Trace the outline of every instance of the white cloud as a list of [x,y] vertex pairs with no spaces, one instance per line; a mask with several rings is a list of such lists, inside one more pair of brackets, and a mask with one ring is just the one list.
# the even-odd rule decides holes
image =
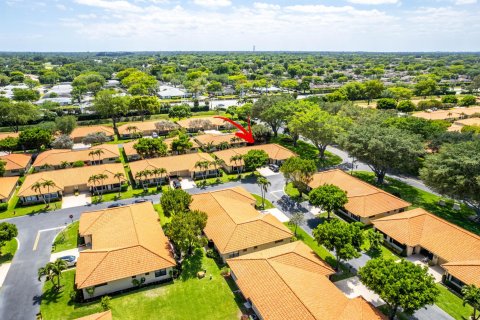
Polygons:
[[68,9],[67,8],[65,5],[61,4],[57,4],[56,7],[57,8],[60,10],[64,11]]
[[135,5],[127,1],[123,0],[107,1],[109,0],[75,0],[76,3],[99,8],[106,9],[112,11],[123,11],[138,12],[142,11],[142,8]]
[[456,0],[455,3],[456,5],[460,5],[475,4],[477,3],[477,0]]
[[264,10],[277,10],[281,9],[281,6],[279,5],[266,3],[260,2],[256,2],[254,3],[254,7],[255,9]]
[[400,0],[347,0],[348,2],[356,4],[371,5],[394,4],[396,4],[400,2]]
[[194,3],[197,5],[207,7],[226,7],[231,6],[232,2],[229,0],[193,0],[193,4]]

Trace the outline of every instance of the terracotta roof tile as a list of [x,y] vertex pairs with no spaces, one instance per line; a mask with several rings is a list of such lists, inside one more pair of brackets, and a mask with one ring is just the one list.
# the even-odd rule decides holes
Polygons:
[[18,138],[19,136],[19,132],[0,132],[0,140],[1,140],[5,139],[9,137],[14,138]]
[[83,288],[140,274],[175,266],[175,262],[171,253],[168,240],[164,234],[158,220],[158,216],[150,202],[145,203],[84,213],[80,218],[79,231],[80,236],[91,235],[92,239],[92,248],[81,252],[78,260],[75,280],[78,287]]
[[7,163],[5,165],[5,170],[9,171],[10,170],[18,170],[25,169],[31,160],[31,155],[29,154],[24,154],[12,153],[4,156],[0,156],[0,159]]
[[[211,143],[215,146],[217,146],[222,143],[228,143],[230,146],[232,143],[232,139],[237,137],[234,133],[230,133],[226,134],[204,134],[193,137],[196,141],[202,145],[207,145]],[[241,140],[236,142],[237,144],[239,143],[243,143],[246,141],[242,140]]]
[[229,266],[236,277],[236,281],[244,296],[251,301],[264,319],[274,320],[278,319],[301,320],[310,319],[314,320],[325,319],[357,320],[386,319],[379,311],[362,299],[349,299],[328,280],[327,276],[331,275],[333,271],[326,263],[321,260],[304,244],[300,242],[295,242],[273,248],[227,260]]
[[205,227],[204,231],[208,238],[214,242],[220,253],[224,254],[288,238],[292,236],[291,231],[286,227],[271,214],[263,214],[254,209],[254,205],[256,201],[247,191],[240,187],[193,195],[193,200],[190,208],[206,212],[208,216],[207,226]]
[[394,210],[409,207],[411,204],[386,192],[350,175],[339,169],[332,170],[316,173],[313,177],[312,181],[307,185],[313,189],[325,184],[332,184],[347,192],[348,202],[345,206],[345,209],[354,214],[361,217],[367,217]]
[[480,113],[480,107],[460,107],[447,110],[439,110],[430,112],[426,111],[416,112],[412,114],[412,116],[422,118],[429,120],[439,120],[456,119],[460,118],[465,115],[469,116],[476,113]]
[[[453,275],[456,276],[453,272],[468,269],[467,264],[480,257],[480,237],[442,219],[420,208],[419,208],[391,216],[374,220],[373,223],[377,229],[390,236],[397,241],[408,246],[420,246],[426,249],[447,261],[450,266]],[[474,282],[480,283],[480,271],[472,274],[478,276]],[[456,268],[455,265],[461,265],[467,263],[463,268]]]
[[142,133],[154,131],[158,131],[155,125],[155,124],[159,122],[159,120],[153,120],[155,121],[133,122],[129,122],[118,127],[118,131],[120,135],[125,135],[133,133],[128,131],[127,128],[131,127],[135,127],[137,128],[137,132],[142,132]]
[[214,160],[209,154],[205,153],[192,153],[188,154],[172,156],[146,159],[130,163],[130,167],[133,175],[135,178],[136,173],[143,170],[149,169],[160,168],[164,168],[170,173],[174,173],[182,171],[188,171],[192,172],[197,170],[195,167],[196,162],[201,161],[210,161],[210,162]]
[[[264,145],[259,145],[235,148],[214,152],[215,156],[223,160],[228,165],[236,165],[235,163],[230,161],[231,157],[235,155],[245,155],[248,151],[253,150],[263,150],[268,154],[270,159],[282,161],[297,155],[295,153],[284,147],[277,144],[266,144]],[[243,165],[243,160],[238,163]]]
[[[184,128],[190,129],[191,128],[193,129],[193,127],[191,127],[191,122],[193,120],[207,120],[211,122],[213,126],[224,126],[229,124],[224,121],[224,120],[212,116],[210,117],[206,117],[190,118],[177,121],[177,124]],[[198,128],[201,129],[205,129],[203,128]]]
[[80,139],[86,137],[88,134],[93,133],[103,132],[108,136],[110,137],[114,135],[114,131],[112,127],[105,126],[101,125],[95,125],[93,126],[84,126],[76,127],[70,135],[71,139]]
[[19,178],[20,177],[15,176],[13,177],[0,177],[0,199],[9,199],[10,196],[15,189],[17,185]]
[[107,164],[64,169],[60,170],[45,171],[27,175],[25,180],[20,188],[18,192],[18,196],[26,196],[35,195],[39,194],[30,189],[38,181],[43,181],[50,180],[54,181],[57,187],[52,189],[51,192],[56,191],[61,191],[65,188],[71,186],[84,185],[86,184],[90,186],[89,177],[95,174],[105,173],[108,177],[104,182],[106,184],[111,184],[118,183],[118,180],[113,177],[115,173],[120,172],[124,173],[123,163],[114,163],[112,164]]
[[119,158],[119,150],[117,145],[111,144],[104,144],[102,145],[94,146],[88,149],[77,150],[65,149],[53,149],[40,153],[37,157],[33,165],[36,167],[39,167],[46,164],[54,166],[60,165],[64,161],[71,163],[77,161],[81,161],[85,162],[95,160],[95,161],[100,160],[98,156],[93,157],[89,155],[90,152],[96,150],[102,150],[103,154],[100,155],[100,159],[114,158]]
[[[138,155],[137,151],[133,147],[136,142],[137,141],[130,141],[132,142],[124,143],[123,146],[125,154],[129,157],[134,155]],[[163,141],[167,146],[169,151],[171,151],[171,147],[172,143],[175,138],[166,138],[168,139],[163,139]],[[195,140],[191,138],[189,142],[192,142],[192,148],[199,148],[198,144]]]
[[111,310],[107,310],[109,311],[106,311],[89,315],[84,317],[78,318],[75,320],[112,320],[112,315]]
[[473,284],[480,288],[480,260],[475,260],[471,261],[450,262],[442,265],[442,267],[446,269],[449,273],[453,275],[458,279],[465,283],[469,284]]

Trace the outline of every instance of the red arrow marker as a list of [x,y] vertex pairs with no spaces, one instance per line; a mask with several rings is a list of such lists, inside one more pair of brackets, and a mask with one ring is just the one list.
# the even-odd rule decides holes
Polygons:
[[218,118],[230,123],[240,130],[242,132],[236,132],[235,135],[249,143],[254,143],[255,140],[254,140],[250,124],[250,118],[248,118],[248,131],[242,126],[236,122],[231,119],[224,117],[219,116],[215,116],[214,118]]

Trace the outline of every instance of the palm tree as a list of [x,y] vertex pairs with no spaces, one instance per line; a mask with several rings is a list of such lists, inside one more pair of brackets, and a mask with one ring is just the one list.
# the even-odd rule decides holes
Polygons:
[[209,142],[205,144],[205,148],[207,152],[209,152],[213,150],[215,146],[213,142]]
[[95,160],[96,150],[92,150],[88,153],[89,154],[87,155],[92,157],[92,165],[93,165]]
[[463,296],[463,305],[469,304],[473,307],[473,311],[472,320],[476,320],[480,319],[480,314],[479,314],[478,318],[476,314],[480,307],[480,288],[475,285],[471,284],[473,285],[467,285],[463,287],[461,291]]
[[229,146],[228,142],[224,141],[220,143],[219,142],[218,149],[220,150],[224,150],[229,148]]
[[219,173],[218,167],[220,167],[224,165],[225,165],[225,161],[219,158],[214,159],[211,163],[211,165],[213,165],[215,169],[217,176],[218,176],[220,172]]
[[[241,165],[240,161],[244,158],[243,157],[241,154],[236,154],[230,158],[230,162],[234,162],[237,169],[237,173],[241,174]],[[240,163],[240,166],[239,164]]]
[[48,200],[47,208],[50,204],[51,199],[50,194],[50,188],[52,188],[57,187],[54,181],[50,180],[46,180],[41,184],[43,188],[47,188],[47,194],[49,195]]
[[99,164],[102,162],[101,159],[102,154],[104,154],[104,151],[101,149],[97,149],[95,152],[96,156],[98,156],[99,162]]
[[296,238],[297,234],[297,227],[303,223],[305,219],[304,217],[304,213],[303,213],[299,211],[298,212],[294,212],[289,222],[290,224],[294,225],[294,235]]
[[[159,184],[159,183],[163,177],[163,175],[167,173],[167,170],[164,168],[156,168],[151,171],[151,172],[154,176],[156,181],[156,186],[158,190]],[[160,177],[160,179],[156,178],[159,177]]]
[[103,197],[104,187],[104,181],[106,178],[107,180],[109,176],[108,175],[104,173],[101,173],[97,175],[97,176],[100,182],[101,187],[100,192],[100,199],[101,201]]
[[[58,290],[60,289],[60,280],[62,275],[62,271],[67,269],[67,264],[64,260],[58,259],[56,261],[52,262],[48,262],[45,266],[38,269],[38,281],[41,281],[42,276],[45,276],[47,281],[51,281],[55,289]],[[57,279],[57,283],[55,283],[55,278]]]
[[88,180],[89,183],[93,184],[93,194],[95,194],[96,190],[97,192],[98,195],[98,189],[97,191],[96,189],[96,185],[99,180],[99,179],[98,175],[93,174],[95,175],[90,176]]
[[265,207],[265,197],[268,190],[268,187],[272,185],[271,184],[270,181],[266,178],[262,176],[261,176],[257,178],[257,185],[260,187],[262,200],[262,209],[266,208]]
[[195,164],[195,168],[198,168],[203,171],[202,173],[204,182],[206,179],[206,170],[208,170],[210,163],[207,161],[197,161]]
[[124,178],[125,176],[123,172],[119,172],[115,173],[113,177],[118,180],[119,184],[119,187],[118,198],[122,197],[121,196],[122,186],[121,182]]
[[40,196],[44,202],[45,206],[47,205],[46,200],[44,196],[42,191],[43,187],[43,184],[41,182],[37,181],[31,186],[31,190],[35,192],[40,194]]
[[46,163],[44,164],[39,168],[42,170],[48,170],[53,166],[47,163]]
[[144,171],[142,170],[143,171],[138,171],[135,175],[135,179],[138,179],[140,182],[143,190],[144,188],[143,178],[144,176]]
[[62,161],[60,165],[61,168],[64,169],[70,167],[70,163],[67,161]]
[[230,141],[232,145],[236,144],[236,143],[241,141],[242,139],[236,136],[235,136],[231,138]]

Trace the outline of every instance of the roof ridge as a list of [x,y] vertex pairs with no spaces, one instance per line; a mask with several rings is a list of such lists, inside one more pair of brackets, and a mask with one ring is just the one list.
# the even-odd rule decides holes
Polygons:
[[[94,272],[102,263],[110,253],[112,251],[106,251],[105,255],[104,256],[99,263],[95,266],[84,280],[81,285],[83,286],[83,285],[89,278]],[[94,250],[93,252],[95,252]]]
[[[427,217],[431,217],[437,220],[447,224],[456,229],[480,241],[480,236],[477,235],[448,221],[437,216],[427,211],[422,208],[419,209],[425,210],[424,211],[423,215],[426,215]],[[415,208],[418,209],[420,208]]]
[[[228,240],[222,249],[224,250],[227,247],[231,240],[235,232],[238,225],[235,221],[230,215],[227,211],[216,198],[211,194],[214,192],[210,192],[208,193],[211,197],[223,210],[231,221],[234,223],[235,227],[229,237]],[[218,189],[217,191],[219,191]]]
[[[9,161],[21,167],[23,166],[17,162],[12,160],[13,159],[7,158],[6,159],[3,157],[7,157],[13,154],[14,153],[9,153],[11,154],[8,154],[4,156],[3,155],[0,159],[4,161]],[[25,155],[23,154],[17,154],[20,155]]]

